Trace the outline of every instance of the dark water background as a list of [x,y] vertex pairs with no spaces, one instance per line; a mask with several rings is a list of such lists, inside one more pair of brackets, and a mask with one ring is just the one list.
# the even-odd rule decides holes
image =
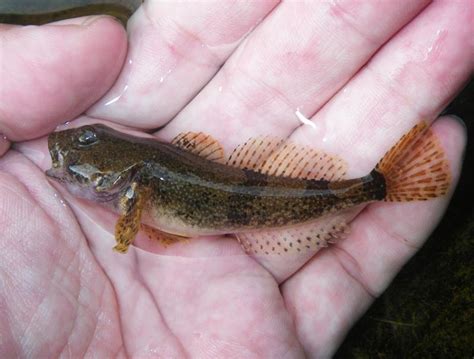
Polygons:
[[70,18],[98,14],[106,14],[114,16],[124,24],[131,15],[141,4],[143,0],[0,0],[0,23],[8,23],[30,25],[40,25],[45,23]]
[[[335,357],[342,358],[474,358],[474,263],[473,259],[474,247],[474,147],[472,139],[474,135],[474,84],[472,80],[442,113],[456,115],[463,119],[467,128],[469,138],[460,182],[445,216],[426,244],[401,271],[387,290],[374,304],[349,333]],[[137,0],[0,0],[0,23],[39,24],[77,16],[106,13],[117,17],[124,23],[142,1]]]

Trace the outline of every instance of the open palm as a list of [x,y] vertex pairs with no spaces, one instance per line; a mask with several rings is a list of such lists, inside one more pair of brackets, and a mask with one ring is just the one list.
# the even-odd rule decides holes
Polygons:
[[[123,29],[111,19],[76,19],[41,27],[0,26],[0,131],[16,144],[9,150],[7,141],[0,139],[0,357],[43,357],[95,355],[99,357],[125,356],[146,357],[328,357],[336,350],[347,331],[422,244],[438,222],[450,198],[445,197],[422,203],[369,205],[352,221],[349,237],[318,253],[307,264],[289,257],[269,271],[261,265],[262,258],[248,257],[233,238],[203,238],[165,248],[140,236],[126,256],[112,252],[114,214],[74,198],[49,182],[42,172],[51,165],[44,136],[69,119],[74,121],[66,126],[100,121],[155,132],[158,139],[169,140],[182,131],[204,131],[219,140],[227,151],[254,135],[274,135],[336,154],[348,161],[350,177],[366,174],[394,141],[422,118],[432,120],[463,85],[471,71],[472,37],[466,24],[473,21],[468,2],[430,4],[426,1],[365,3],[354,6],[349,3],[237,3],[165,4],[148,0],[129,21],[129,49]],[[466,138],[461,124],[450,118],[441,118],[433,124],[450,161],[455,184]]]

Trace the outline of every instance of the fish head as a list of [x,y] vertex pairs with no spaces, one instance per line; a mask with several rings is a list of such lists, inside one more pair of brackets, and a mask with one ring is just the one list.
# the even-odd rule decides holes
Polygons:
[[122,190],[129,184],[138,160],[129,155],[133,153],[132,144],[121,137],[120,133],[104,125],[96,124],[51,133],[48,138],[48,147],[52,162],[52,167],[45,172],[47,176],[64,184],[70,193],[76,196],[101,202],[105,202],[115,199]]

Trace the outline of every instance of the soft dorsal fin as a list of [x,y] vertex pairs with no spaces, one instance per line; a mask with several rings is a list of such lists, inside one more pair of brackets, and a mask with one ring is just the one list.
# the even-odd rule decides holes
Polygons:
[[171,143],[181,149],[200,156],[208,160],[220,163],[224,163],[224,151],[221,145],[213,138],[209,135],[201,132],[188,132],[184,133],[180,133],[173,139]]
[[319,150],[289,142],[283,145],[261,164],[259,171],[262,173],[275,176],[281,176],[295,178],[334,181],[340,180],[345,177],[347,166],[345,162],[337,156],[331,155]]
[[254,138],[251,138],[246,142],[236,147],[225,164],[242,169],[248,169],[258,171],[262,163],[284,143],[283,139],[267,137],[258,137]]
[[244,169],[249,169],[273,176],[321,180],[335,181],[343,179],[346,173],[347,164],[343,160],[337,157],[316,149],[275,138],[265,137],[257,137],[249,140],[235,149],[227,161],[228,165]]

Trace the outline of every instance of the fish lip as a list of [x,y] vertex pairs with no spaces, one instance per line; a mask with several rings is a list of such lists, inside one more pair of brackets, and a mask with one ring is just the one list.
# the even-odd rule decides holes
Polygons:
[[60,182],[65,182],[66,178],[65,180],[64,172],[60,169],[54,168],[49,168],[45,173],[47,177],[54,179]]

